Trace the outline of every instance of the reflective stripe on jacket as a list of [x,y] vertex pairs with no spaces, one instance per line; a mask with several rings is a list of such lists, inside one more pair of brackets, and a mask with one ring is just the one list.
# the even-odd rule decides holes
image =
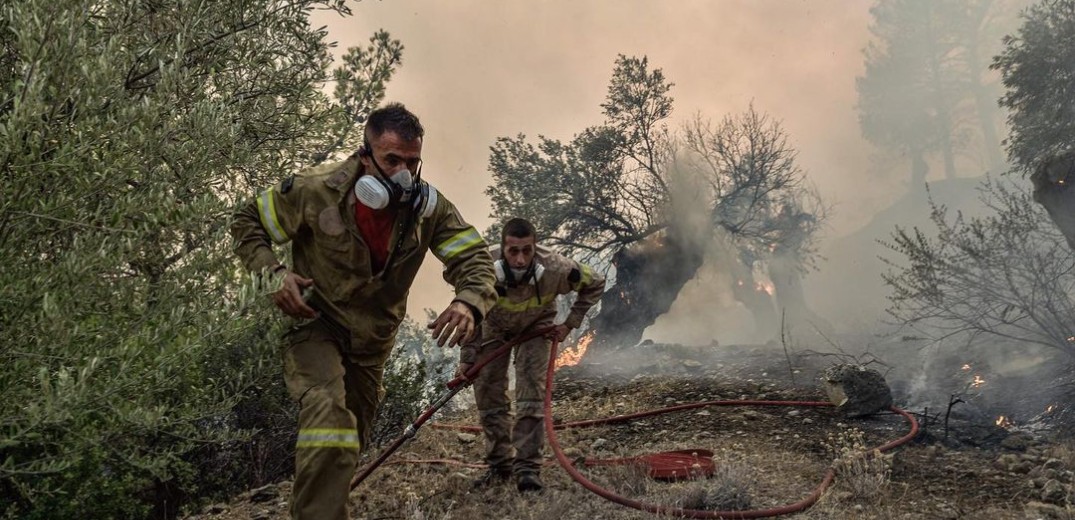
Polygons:
[[[573,329],[580,326],[587,313],[600,299],[604,291],[605,281],[604,276],[589,266],[566,257],[539,245],[534,260],[545,268],[541,277],[536,283],[526,283],[511,287],[497,281],[498,298],[495,305],[488,313],[482,325],[479,341],[490,340],[494,338],[506,339],[535,328],[551,325],[557,314],[555,299],[559,295],[577,292],[577,297],[563,323]],[[461,350],[460,361],[465,362],[474,362],[478,343],[472,342]],[[501,258],[500,246],[490,247],[490,253],[495,262]]]
[[414,217],[409,211],[401,211],[393,229],[387,269],[378,274],[372,272],[368,250],[356,227],[352,189],[360,174],[361,162],[354,156],[344,162],[316,167],[259,194],[236,213],[231,227],[236,253],[248,269],[255,273],[279,264],[271,245],[291,243],[293,263],[289,268],[297,274],[315,280],[310,304],[350,330],[353,354],[373,364],[384,362],[390,352],[398,325],[405,316],[407,294],[428,249],[444,264],[444,279],[455,287],[455,299],[469,305],[480,314],[475,318],[481,320],[495,301],[494,274],[487,246],[476,229],[465,222],[453,204],[442,195],[438,196],[432,214],[409,226],[398,251],[396,245],[405,224]]

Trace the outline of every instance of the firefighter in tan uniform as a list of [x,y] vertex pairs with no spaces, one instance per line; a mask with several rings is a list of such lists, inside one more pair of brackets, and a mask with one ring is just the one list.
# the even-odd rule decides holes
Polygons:
[[[589,309],[599,301],[604,289],[604,279],[590,267],[538,246],[534,227],[526,219],[510,219],[503,227],[501,246],[493,250],[499,299],[482,324],[480,337],[462,347],[458,374],[464,374],[472,364],[520,334],[552,326],[553,332],[519,345],[513,349],[515,372],[515,420],[513,426],[508,393],[508,356],[503,356],[484,366],[474,382],[475,397],[486,442],[486,459],[490,471],[474,483],[479,486],[508,480],[514,473],[518,491],[540,491],[543,486],[539,478],[544,440],[543,419],[543,401],[551,339],[562,341],[572,329],[579,327]],[[557,310],[554,302],[557,296],[577,291],[577,298],[564,322],[554,326]]]
[[[439,345],[455,346],[468,340],[496,298],[491,256],[476,229],[464,221],[453,205],[419,177],[423,130],[417,118],[400,104],[391,104],[371,112],[365,127],[365,146],[344,162],[315,168],[264,191],[236,213],[232,229],[237,254],[250,271],[282,278],[282,288],[272,296],[275,304],[288,316],[302,320],[285,335],[284,370],[288,391],[300,404],[295,474],[291,503],[292,519],[348,519],[349,482],[354,475],[360,449],[368,444],[376,409],[383,396],[382,378],[385,363],[394,343],[397,327],[405,316],[408,291],[428,248],[444,265],[444,278],[456,288],[453,301],[430,326]],[[281,265],[271,246],[291,242],[293,266]]]

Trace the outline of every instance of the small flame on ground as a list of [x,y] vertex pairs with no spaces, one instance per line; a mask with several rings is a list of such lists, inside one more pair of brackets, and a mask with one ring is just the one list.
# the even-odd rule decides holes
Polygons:
[[1067,339],[1068,342],[1075,342],[1075,336],[1069,336]]
[[976,388],[980,387],[985,384],[985,380],[979,375],[975,375],[971,385],[972,388]]
[[995,424],[998,426],[1006,429],[1015,425],[1012,422],[1007,416],[1001,415],[996,419]]
[[559,354],[555,362],[555,370],[565,366],[572,366],[576,365],[580,362],[588,347],[594,338],[596,332],[592,331],[581,337],[574,347],[565,349]]
[[1051,404],[1046,407],[1045,412],[1047,414],[1052,412],[1056,409],[1056,405],[1055,404]]
[[971,370],[971,366],[968,364],[964,364],[961,368],[962,370],[967,371]]
[[755,284],[755,290],[759,292],[765,292],[771,296],[775,294],[775,286],[771,282],[763,281],[757,281]]

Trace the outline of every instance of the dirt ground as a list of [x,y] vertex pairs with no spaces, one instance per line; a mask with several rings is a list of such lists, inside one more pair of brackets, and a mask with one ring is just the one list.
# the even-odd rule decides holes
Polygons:
[[[849,420],[830,407],[768,406],[712,406],[641,418],[620,424],[557,431],[557,437],[569,459],[630,457],[673,450],[712,450],[717,469],[711,477],[678,482],[661,482],[648,478],[639,465],[580,467],[586,477],[617,494],[637,501],[693,510],[754,510],[780,507],[800,501],[815,489],[831,466],[838,471],[834,482],[813,506],[790,517],[809,519],[1026,519],[1045,518],[1074,519],[1075,444],[1042,434],[1007,430],[988,421],[950,420],[946,430],[937,415],[909,409],[923,424],[922,432],[912,441],[880,456],[864,458],[860,454],[905,435],[911,430],[905,417],[891,413]],[[581,487],[556,463],[547,447],[548,465],[541,475],[547,488],[539,494],[519,494],[512,483],[474,490],[470,482],[483,473],[481,434],[445,426],[477,423],[473,407],[440,415],[351,494],[353,519],[642,519],[656,516],[609,501]],[[553,409],[556,423],[615,416],[703,401],[724,400],[824,401],[816,376],[830,360],[786,355],[776,346],[724,348],[719,360],[700,348],[652,345],[604,357],[590,357],[583,365],[562,368],[556,376]],[[290,483],[284,482],[253,490],[227,504],[215,504],[188,518],[192,520],[286,519]],[[436,463],[410,463],[406,460],[432,460]]]

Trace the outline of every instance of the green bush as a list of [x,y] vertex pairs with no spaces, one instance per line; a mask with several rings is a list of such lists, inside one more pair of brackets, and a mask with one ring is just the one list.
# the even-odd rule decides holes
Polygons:
[[0,195],[0,428],[0,518],[167,518],[184,505],[221,495],[249,483],[277,478],[291,470],[271,453],[293,436],[292,408],[282,389],[273,309],[232,257],[227,218],[237,203],[300,166],[334,157],[356,145],[355,124],[380,98],[403,48],[382,32],[373,37],[369,49],[352,48],[335,74],[337,98],[322,94],[331,62],[324,31],[308,26],[309,10],[322,6],[345,13],[342,0],[185,3],[26,0],[0,5],[0,172],[6,184]]

